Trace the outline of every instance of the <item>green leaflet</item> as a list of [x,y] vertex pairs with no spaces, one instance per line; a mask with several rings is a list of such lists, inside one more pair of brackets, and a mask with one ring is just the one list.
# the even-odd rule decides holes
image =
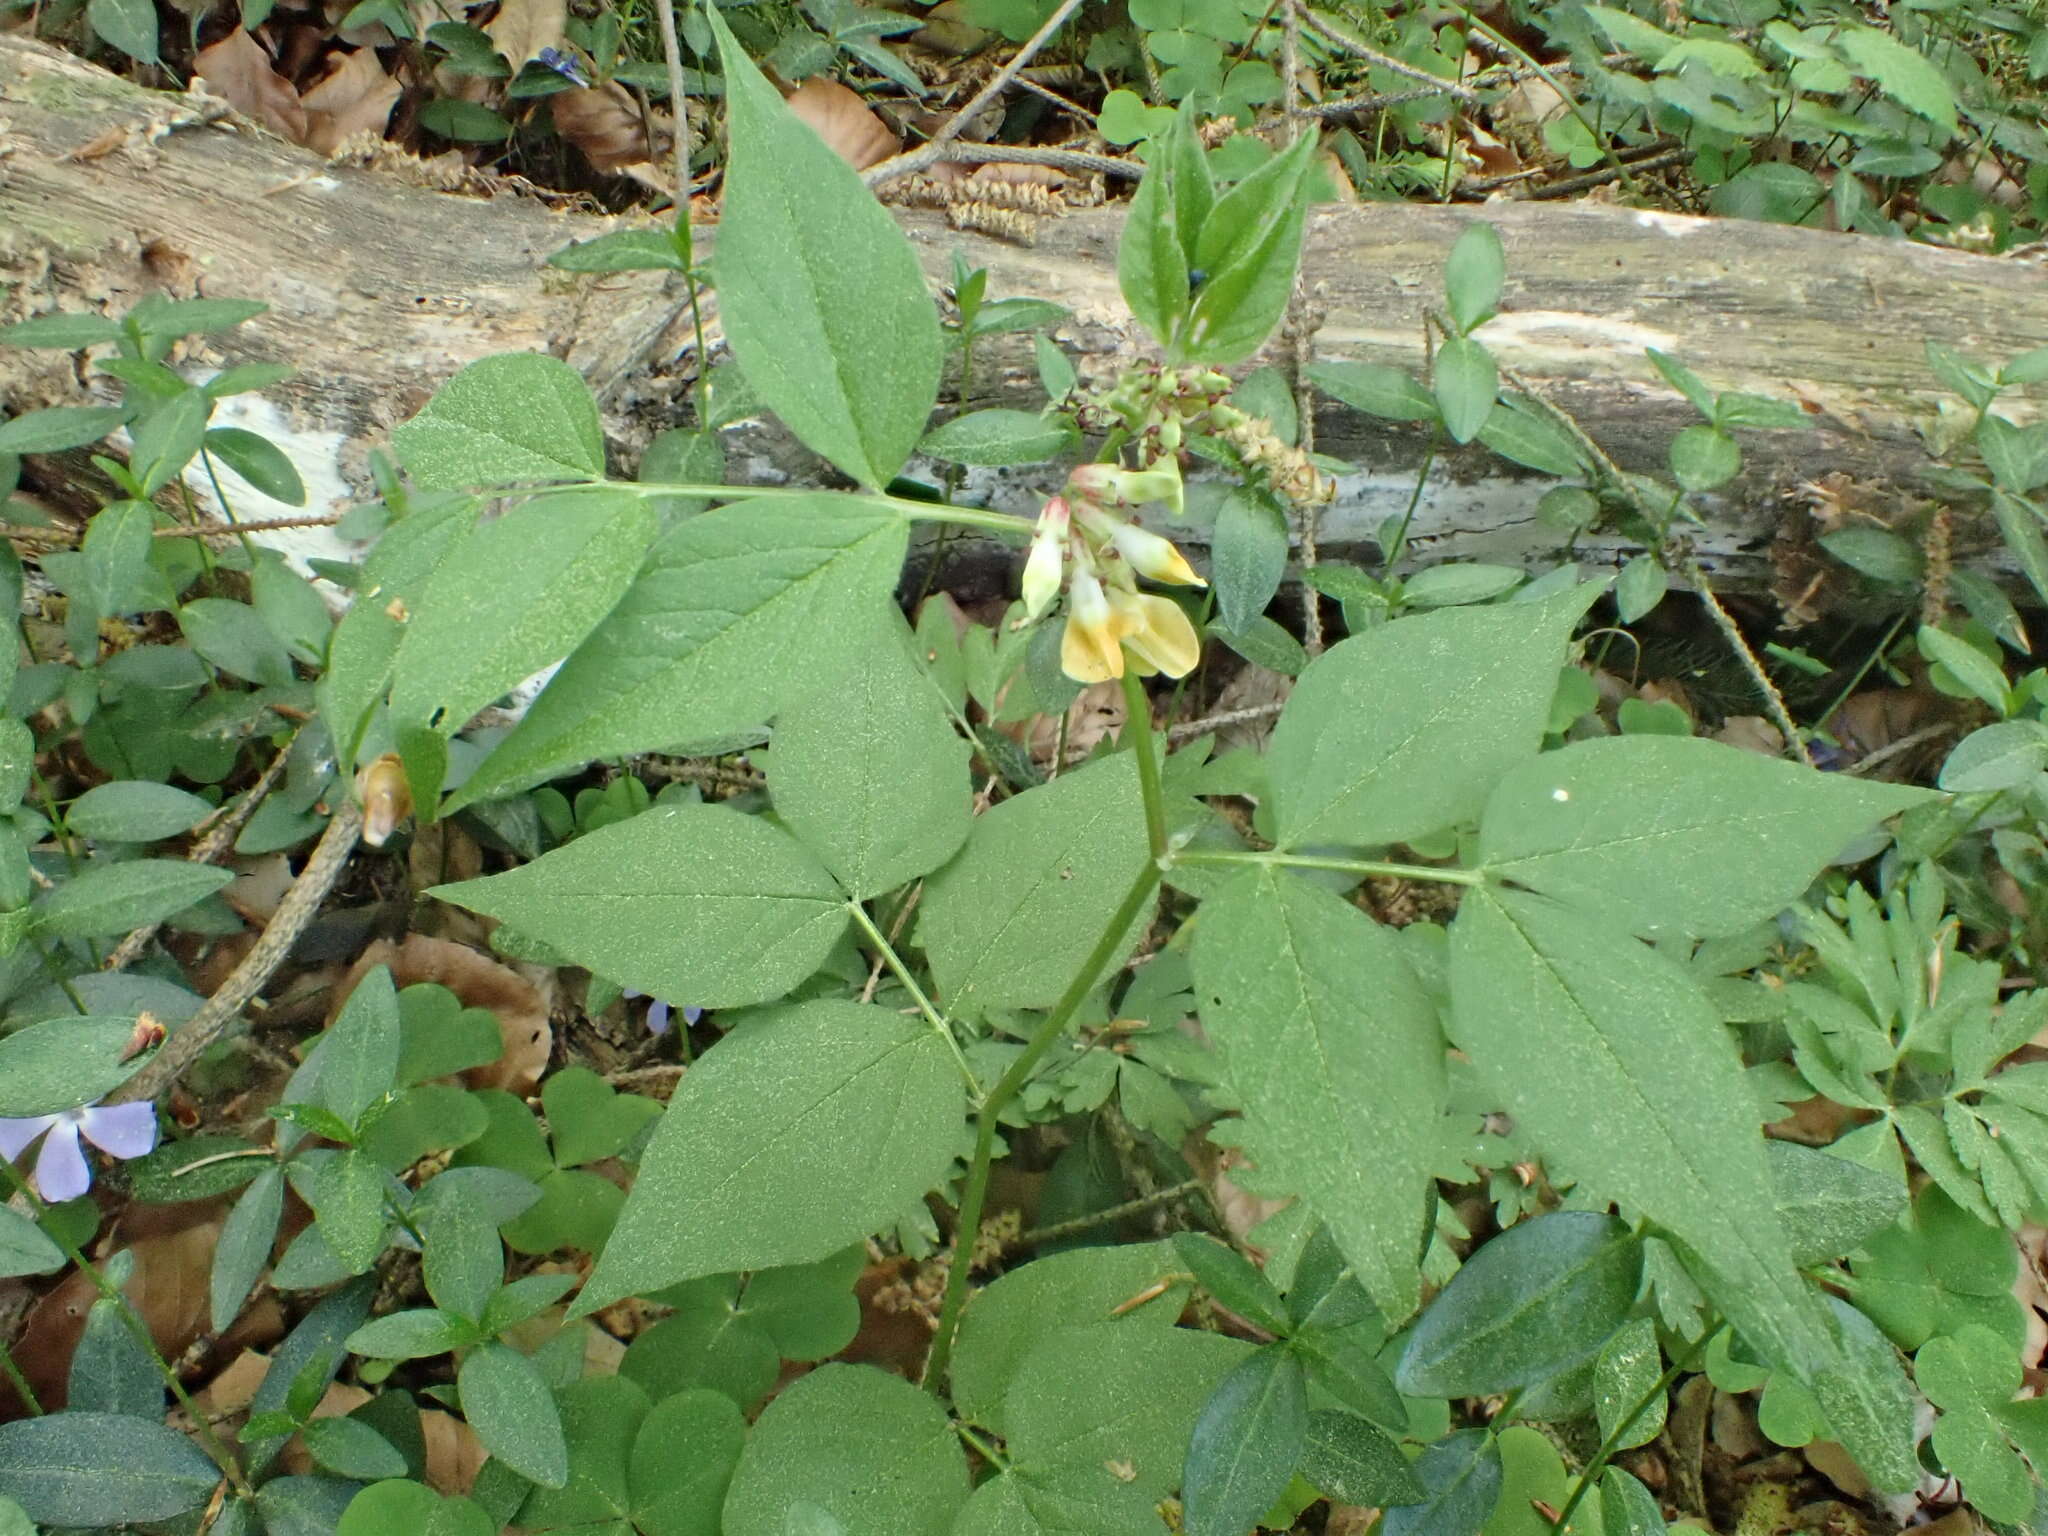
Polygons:
[[1496,783],[1540,745],[1569,634],[1600,590],[1591,584],[1544,602],[1436,611],[1394,622],[1335,645],[1304,672],[1273,734],[1268,760],[1280,847],[1327,844],[1379,845],[1429,833],[1477,816]]
[[1210,274],[1193,296],[1187,353],[1193,360],[1227,365],[1252,355],[1280,320],[1292,291],[1301,251],[1306,210],[1301,190],[1317,147],[1318,134],[1311,130],[1238,182],[1218,200],[1203,221],[1196,244],[1195,265]]
[[1157,1502],[1179,1485],[1193,1426],[1215,1387],[1252,1349],[1241,1340],[1183,1329],[1135,1329],[1109,1322],[1068,1329],[1047,1338],[1026,1357],[1005,1398],[1011,1477],[1025,1484],[1025,1503],[1049,1528],[1122,1536],[1149,1536],[1158,1529]]
[[94,863],[56,890],[38,896],[33,909],[37,930],[54,938],[112,937],[169,918],[216,892],[234,877],[230,871],[173,859],[138,859],[118,864]]
[[28,1118],[58,1113],[97,1102],[146,1064],[147,1056],[124,1057],[134,1038],[137,1020],[133,1015],[119,1016],[69,1016],[35,1024],[0,1039],[0,1118]]
[[[974,1294],[962,1317],[950,1380],[952,1399],[958,1412],[1001,1435],[1008,1432],[1003,1403],[1018,1368],[1034,1347],[1056,1329],[1111,1321],[1116,1310],[1180,1266],[1168,1244],[1156,1242],[1109,1247],[1094,1247],[1053,1254],[1010,1270]],[[1178,1288],[1159,1302],[1139,1307],[1119,1320],[1127,1327],[1173,1327],[1179,1313]]]
[[648,1536],[680,1536],[692,1530],[715,1530],[725,1489],[744,1442],[745,1428],[738,1409],[719,1393],[697,1390],[678,1392],[655,1403],[636,1383],[617,1375],[587,1377],[557,1392],[570,1463],[570,1480],[564,1489],[536,1489],[519,1508],[517,1525],[540,1532],[564,1528],[595,1532],[626,1513]]
[[714,260],[722,322],[748,382],[801,440],[861,483],[878,489],[888,485],[916,445],[936,400],[944,345],[938,318],[915,255],[892,218],[839,155],[791,113],[714,13],[708,13],[724,66],[730,131],[728,181]]
[[946,1536],[970,1491],[965,1454],[937,1400],[899,1377],[869,1366],[830,1364],[808,1374],[778,1396],[761,1415],[746,1442],[723,1511],[724,1536],[782,1536],[793,1527],[785,1523],[800,1505],[813,1504],[835,1519],[846,1536]]
[[1245,1118],[1231,1127],[1273,1186],[1299,1192],[1322,1218],[1376,1304],[1393,1319],[1409,1316],[1419,1300],[1419,1266],[1444,1099],[1443,1046],[1436,1013],[1394,936],[1340,898],[1284,872],[1261,868],[1238,877],[1202,906],[1193,957],[1203,1025],[1223,1059],[1225,1079]]
[[923,1020],[843,1001],[814,1001],[764,1015],[745,1024],[705,1053],[682,1081],[656,1130],[611,1240],[572,1311],[578,1317],[627,1295],[645,1294],[696,1276],[816,1261],[880,1229],[944,1178],[959,1138],[965,1098],[950,1052]]
[[828,872],[802,844],[768,821],[715,805],[658,806],[631,820],[606,826],[507,873],[435,888],[428,894],[503,920],[589,970],[679,1006],[736,1007],[778,999],[820,965],[849,921],[842,896]]
[[1189,1445],[1183,1481],[1186,1536],[1236,1536],[1253,1526],[1289,1485],[1306,1443],[1308,1416],[1306,1384],[1301,1363],[1278,1344],[1256,1350],[1223,1377],[1195,1423]]
[[408,612],[441,564],[461,548],[475,526],[482,504],[468,497],[438,497],[386,531],[365,561],[356,598],[334,631],[328,647],[328,666],[314,689],[331,738],[340,745],[343,768],[352,768],[366,718],[385,690],[406,629],[398,614]]
[[659,749],[759,727],[808,683],[821,656],[858,647],[902,565],[907,525],[895,514],[822,496],[732,504],[690,519],[661,541],[627,593],[563,666],[523,719],[448,804],[447,810],[512,792],[601,756]]
[[529,1357],[501,1343],[486,1342],[471,1350],[464,1358],[457,1378],[464,1415],[487,1450],[513,1470],[543,1487],[558,1488],[566,1485],[569,1469],[567,1446],[558,1409],[546,1380]]
[[1530,759],[1507,773],[1488,800],[1480,825],[1479,860],[1488,874],[1543,892],[1645,936],[1724,937],[1772,916],[1800,896],[1824,864],[1880,818],[1936,798],[1930,790],[1853,780],[1700,739],[1641,735],[1583,741]]
[[[928,882],[916,929],[940,997],[956,1015],[991,1007],[1051,1007],[1069,983],[1149,857],[1135,759],[1127,751],[1084,767],[1002,803],[976,820],[961,852]],[[1141,914],[1126,936],[1124,951],[1136,942],[1150,914]]]
[[192,1440],[152,1419],[93,1412],[65,1412],[0,1424],[0,1493],[15,1500],[33,1519],[46,1526],[101,1527],[133,1522],[168,1520],[203,1505],[219,1481],[219,1471]]
[[416,416],[393,431],[393,446],[420,490],[458,490],[526,482],[596,481],[605,473],[603,434],[596,405],[580,373],[558,358],[531,353],[511,353],[487,357],[465,367],[443,385]]
[[1680,1238],[1703,1264],[1699,1278],[1727,1317],[1766,1356],[1806,1372],[1830,1362],[1837,1345],[1819,1297],[1793,1267],[1788,1239],[1774,1215],[1774,1191],[1753,1102],[1732,1040],[1692,979],[1676,965],[1613,928],[1530,894],[1481,887],[1467,893],[1451,931],[1452,1041],[1470,1055],[1541,1149],[1589,1189],[1641,1212]]
[[393,665],[391,707],[396,726],[427,726],[449,735],[463,728],[474,714],[519,682],[569,653],[618,601],[634,578],[656,529],[652,505],[625,492],[536,498],[475,529],[437,568],[413,604]]
[[911,655],[909,630],[891,607],[875,624],[873,641],[848,647],[829,659],[812,687],[777,719],[769,766],[771,792],[778,815],[829,868],[850,897],[864,901],[932,871],[951,857],[968,835],[972,794],[968,771],[969,748],[951,724],[942,695]]
[[1410,1333],[1396,1375],[1397,1386],[1409,1398],[1482,1396],[1533,1385],[1592,1358],[1626,1319],[1639,1287],[1643,1261],[1641,1244],[1620,1220],[1592,1211],[1560,1211],[1524,1221],[1481,1246],[1429,1306]]

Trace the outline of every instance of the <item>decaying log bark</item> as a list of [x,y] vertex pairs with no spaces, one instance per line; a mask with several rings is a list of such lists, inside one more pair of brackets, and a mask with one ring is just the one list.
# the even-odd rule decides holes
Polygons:
[[[593,383],[627,459],[655,428],[678,422],[690,368],[688,318],[677,281],[652,274],[574,278],[539,266],[551,250],[616,226],[611,219],[561,212],[510,189],[473,197],[431,190],[431,167],[364,168],[323,161],[226,113],[210,98],[144,92],[63,53],[15,36],[0,37],[0,321],[62,308],[118,311],[151,290],[265,299],[271,312],[223,337],[195,339],[186,363],[284,361],[299,372],[264,401],[240,396],[224,419],[264,431],[291,452],[321,506],[364,492],[366,453],[457,367],[492,352],[532,348],[566,358]],[[1930,336],[1995,362],[2048,342],[2048,280],[2033,266],[1860,237],[1587,206],[1508,204],[1452,209],[1380,204],[1316,210],[1304,268],[1326,318],[1314,340],[1318,357],[1425,366],[1423,313],[1440,302],[1442,257],[1469,219],[1493,220],[1509,252],[1505,312],[1481,333],[1502,359],[1581,421],[1625,468],[1657,472],[1670,436],[1693,416],[1647,363],[1645,347],[1669,350],[1716,386],[1779,394],[1807,407],[1813,431],[1747,434],[1748,465],[1697,539],[1702,565],[1735,587],[1767,584],[1769,544],[1793,487],[1833,472],[1910,491],[1928,463],[1915,429],[1942,396],[1921,351]],[[991,294],[1052,298],[1073,312],[1058,338],[1088,379],[1107,377],[1144,347],[1118,299],[1113,263],[1120,216],[1113,207],[1047,221],[1032,249],[953,231],[932,215],[903,219],[936,283],[957,251],[991,270]],[[1556,537],[1532,519],[1544,482],[1474,450],[1439,456],[1413,527],[1426,556],[1538,562],[1555,553]],[[1362,543],[1409,498],[1424,439],[1326,401],[1318,413],[1318,448],[1359,465],[1321,521],[1326,548]],[[79,398],[69,356],[0,350],[0,387],[14,411]],[[820,469],[785,439],[754,429],[734,438],[734,478],[810,476]],[[1041,397],[1025,352],[1010,352],[981,371],[980,404],[1032,405]],[[1005,507],[1029,510],[1045,476],[980,473],[968,488]],[[1597,541],[1579,552],[1597,560],[1628,551]],[[244,516],[282,514],[252,499]]]

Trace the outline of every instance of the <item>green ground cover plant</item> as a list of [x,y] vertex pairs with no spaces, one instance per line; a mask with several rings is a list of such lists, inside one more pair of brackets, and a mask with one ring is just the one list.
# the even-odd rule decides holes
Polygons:
[[[1483,338],[1506,272],[1498,239],[1476,222],[1450,254],[1431,376],[1329,363],[1310,376],[1330,397],[1556,476],[1546,513],[1577,529],[1614,519],[1648,548],[1616,581],[1461,564],[1400,574],[1407,520],[1383,530],[1381,568],[1314,562],[1304,574],[1342,638],[1274,616],[1298,521],[1343,467],[1296,447],[1289,388],[1232,374],[1280,324],[1296,282],[1315,136],[1220,184],[1186,103],[1157,129],[1118,259],[1121,291],[1159,356],[1095,389],[1040,335],[1045,410],[958,413],[934,426],[949,354],[1015,320],[965,272],[951,336],[895,223],[709,15],[731,112],[731,181],[708,275],[684,222],[563,252],[572,271],[652,265],[711,279],[745,387],[854,489],[727,485],[709,427],[660,440],[634,480],[612,474],[595,401],[565,363],[515,354],[465,368],[394,434],[379,501],[349,515],[364,559],[319,570],[353,597],[338,621],[304,575],[252,543],[212,548],[152,499],[217,460],[285,502],[304,494],[274,447],[207,422],[215,399],[274,380],[239,370],[194,385],[167,363],[174,340],[248,317],[228,300],[26,321],[0,342],[97,352],[122,404],[34,411],[0,425],[0,456],[130,441],[79,547],[40,558],[59,615],[0,650],[11,691],[0,729],[0,1144],[17,1199],[0,1211],[0,1259],[15,1276],[77,1270],[99,1294],[51,1411],[9,1355],[21,1412],[0,1426],[0,1529],[902,1536],[1283,1530],[1321,1501],[1382,1509],[1387,1536],[1663,1531],[1663,1506],[1620,1459],[1663,1434],[1681,1377],[1748,1394],[1776,1445],[1838,1444],[1883,1509],[1961,1502],[2004,1530],[2038,1529],[2048,1418],[2028,1391],[2014,1233],[2048,1209],[2039,940],[2048,693],[2010,601],[1967,571],[1908,637],[1937,687],[1980,710],[1928,788],[1827,771],[1755,655],[1741,650],[1784,733],[1784,759],[1697,738],[1653,713],[1609,733],[1578,661],[1597,602],[1630,622],[1664,599],[1697,498],[1736,475],[1744,432],[1797,429],[1797,410],[1654,362],[1702,416],[1671,442],[1667,478],[1623,474],[1569,418],[1506,383]],[[490,1014],[372,967],[278,1091],[269,1139],[161,1135],[140,1085],[204,1008],[166,959],[108,970],[104,944],[158,924],[225,932],[224,871],[167,850],[257,800],[234,845],[259,854],[363,822],[372,844],[455,817],[491,840],[493,867],[425,894],[491,921],[503,952],[588,974],[591,1010],[630,992],[655,1000],[692,1059],[666,1102],[562,1065],[529,1102],[459,1081],[504,1047]],[[987,1265],[991,1175],[1029,1136],[1113,1114],[1168,1169],[1198,1123],[1238,1153],[1238,1183],[1283,1205],[1249,1236],[1224,1224]],[[129,1256],[96,1252],[95,1167],[143,1203],[232,1196],[210,1268],[209,1324],[227,1331],[260,1285],[305,1302],[238,1423],[205,1412],[124,1294]],[[1940,442],[1955,514],[1993,520],[2039,590],[2045,428],[1991,410],[2048,368],[1930,357],[1966,406]],[[998,626],[911,626],[896,590],[926,525],[1012,542],[1021,594]],[[1263,752],[1169,739],[1154,714],[1213,641],[1294,683]],[[930,1336],[915,1378],[846,1360],[871,1245],[931,1261]],[[955,503],[904,477],[916,456],[971,467],[1072,459],[1091,448],[1034,518]],[[994,729],[1116,683],[1124,729],[1052,775]],[[594,762],[748,752],[766,783],[732,798],[584,777]],[[489,1455],[466,1494],[426,1485],[420,1407],[455,1409]],[[1225,477],[1206,577],[1167,539],[1196,457]],[[1842,560],[1912,602],[1935,581],[1919,544],[1845,541]],[[657,1309],[611,1371],[589,1367],[590,1319],[626,1304]],[[1359,893],[1386,879],[1441,894],[1440,921],[1380,922]],[[1838,1109],[1824,1147],[1764,1134],[1794,1102]],[[269,797],[229,787],[250,739],[278,748]],[[560,665],[514,723],[471,724],[526,678]],[[77,753],[100,782],[60,797],[49,768]],[[337,1377],[372,1394],[344,1417],[314,1412]],[[1525,1163],[1474,1208],[1445,1190]],[[127,642],[121,625],[154,614],[177,638]],[[10,553],[0,611],[21,611],[26,575]],[[1877,77],[1924,119],[1907,67]],[[1612,21],[1609,41],[1637,55],[1662,45]]]

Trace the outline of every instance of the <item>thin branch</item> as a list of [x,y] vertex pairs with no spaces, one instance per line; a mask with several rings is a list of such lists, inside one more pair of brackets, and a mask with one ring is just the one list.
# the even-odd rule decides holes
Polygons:
[[1455,81],[1447,80],[1372,47],[1338,28],[1311,8],[1303,8],[1300,14],[1302,22],[1326,41],[1366,63],[1428,86],[1435,92],[1450,95],[1474,107],[1484,105],[1484,97],[1476,90]]
[[[196,865],[217,863],[231,848],[234,841],[255,811],[284,775],[291,749],[299,734],[296,728],[285,746],[278,750],[259,778],[232,807],[219,812],[203,838],[188,854],[188,860]],[[106,972],[122,971],[141,956],[162,925],[160,920],[127,935],[102,966]]]
[[654,0],[663,46],[674,124],[673,147],[676,206],[680,217],[686,217],[690,190],[689,166],[692,150],[687,110],[688,100],[684,83],[673,0]]
[[1269,719],[1280,714],[1285,707],[1285,701],[1276,701],[1226,711],[1172,726],[1167,731],[1169,742],[1176,744],[1231,726]]
[[870,187],[923,170],[941,158],[948,145],[958,138],[970,121],[1001,93],[1079,7],[1081,0],[1064,0],[1000,70],[924,144],[914,150],[879,163],[861,174]]
[[1803,765],[1810,768],[1814,766],[1811,754],[1782,696],[1741,631],[1713,591],[1708,576],[1695,559],[1689,557],[1683,561],[1681,568],[1724,639],[1750,678],[1787,745]]
[[156,1098],[225,1033],[242,1009],[271,980],[339,878],[359,840],[362,828],[362,811],[353,797],[342,790],[343,798],[300,875],[288,891],[256,944],[206,1003],[166,1041],[157,1057],[113,1094],[108,1101],[116,1103]]

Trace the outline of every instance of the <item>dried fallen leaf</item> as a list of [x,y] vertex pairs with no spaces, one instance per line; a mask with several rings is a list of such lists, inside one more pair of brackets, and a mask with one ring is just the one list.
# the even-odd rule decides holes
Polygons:
[[488,1455],[475,1433],[466,1422],[440,1410],[422,1410],[421,1426],[425,1444],[424,1480],[429,1486],[446,1495],[466,1495],[474,1484],[478,1471]]
[[616,174],[650,158],[650,148],[644,123],[631,96],[615,82],[607,81],[597,87],[559,91],[548,98],[557,132],[582,152],[595,170]]
[[549,997],[519,972],[468,947],[415,933],[398,946],[381,939],[368,947],[337,991],[329,1019],[336,1015],[358,981],[375,965],[389,965],[398,988],[432,982],[450,989],[466,1007],[489,1008],[498,1018],[505,1049],[499,1060],[463,1074],[471,1089],[499,1088],[522,1096],[533,1091],[547,1065],[552,1047]]
[[344,141],[360,133],[384,134],[392,110],[402,93],[400,84],[386,72],[373,49],[364,48],[334,57],[327,74],[301,97],[307,113],[306,146],[323,155],[332,154]]
[[825,143],[858,171],[896,154],[901,141],[865,104],[858,94],[849,88],[823,76],[813,76],[786,98],[791,111],[815,130]]
[[[167,1206],[131,1206],[124,1217],[120,1246],[132,1254],[134,1269],[124,1293],[166,1358],[175,1360],[208,1330],[210,1271],[213,1251],[225,1219],[226,1202],[219,1200]],[[74,1269],[35,1305],[14,1348],[16,1361],[46,1409],[60,1408],[66,1399],[70,1361],[97,1291],[88,1275]]]
[[296,89],[273,68],[270,58],[247,31],[238,26],[195,56],[194,71],[214,93],[230,103],[237,111],[297,144],[307,143],[308,115]]
[[524,64],[539,57],[543,51],[559,47],[563,40],[567,15],[567,0],[502,0],[498,14],[482,28],[516,73]]

